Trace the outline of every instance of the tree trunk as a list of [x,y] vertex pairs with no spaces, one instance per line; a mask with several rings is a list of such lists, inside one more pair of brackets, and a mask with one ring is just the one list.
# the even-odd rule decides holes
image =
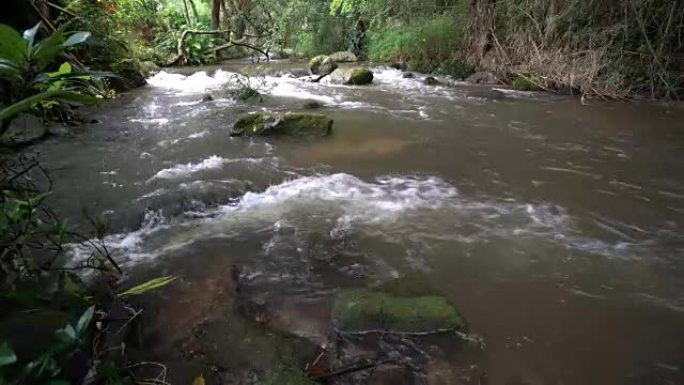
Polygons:
[[197,22],[199,22],[199,16],[194,0],[186,0],[189,1],[193,13],[194,19]]
[[221,4],[221,0],[211,0],[211,25],[212,29],[216,30],[219,29]]
[[187,26],[190,27],[192,24],[188,8],[187,0],[183,0],[183,6],[184,14],[186,21]]

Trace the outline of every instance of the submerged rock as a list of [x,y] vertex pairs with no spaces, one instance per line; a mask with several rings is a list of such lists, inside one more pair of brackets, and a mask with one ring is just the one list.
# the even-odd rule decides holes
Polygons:
[[402,78],[408,79],[415,78],[415,75],[411,72],[405,72],[403,73],[402,74]]
[[353,67],[355,68],[342,69],[338,69],[334,71],[331,75],[331,81],[336,84],[357,85],[364,85],[372,83],[374,77],[373,72],[366,68],[362,67]]
[[324,55],[320,55],[313,58],[309,61],[309,70],[312,75],[327,75],[333,72],[339,66],[328,56]]
[[241,115],[231,131],[231,136],[268,136],[275,135],[308,136],[321,136],[328,135],[332,129],[333,120],[322,114],[289,112],[285,113],[269,112],[260,112]]
[[203,95],[201,101],[204,102],[213,101],[214,99],[212,95],[207,93]]
[[332,54],[330,56],[331,59],[336,62],[357,62],[358,60],[357,56],[353,53],[349,51],[340,51]]
[[441,85],[441,82],[435,78],[431,76],[427,77],[423,80],[423,82],[424,84],[432,86]]
[[448,303],[444,297],[436,296],[404,297],[397,297],[381,292],[360,289],[356,290],[345,290],[340,293],[333,304],[332,317],[336,329],[341,332],[358,333],[377,331],[386,331],[403,334],[428,334],[454,330],[464,330],[464,324],[458,312]]
[[464,80],[467,82],[473,84],[488,84],[492,85],[494,84],[498,84],[498,79],[494,73],[487,71],[480,71],[482,72],[477,72],[471,75]]
[[472,90],[466,93],[466,98],[482,99],[487,100],[500,100],[505,98],[505,94],[500,91],[492,89],[482,89],[480,90]]
[[397,61],[389,64],[389,67],[395,69],[399,70],[404,71],[408,69],[408,64],[405,62],[401,61]]
[[310,100],[302,103],[301,108],[304,109],[319,109],[325,106],[324,105],[324,104],[318,101],[314,100]]
[[47,130],[41,118],[28,114],[22,114],[24,113],[16,115],[8,124],[10,124],[0,138],[0,145],[7,146],[19,146],[31,143],[42,138],[47,134]]
[[160,67],[155,63],[151,61],[144,61],[140,63],[140,69],[142,74],[146,77],[152,76],[153,75],[160,71]]

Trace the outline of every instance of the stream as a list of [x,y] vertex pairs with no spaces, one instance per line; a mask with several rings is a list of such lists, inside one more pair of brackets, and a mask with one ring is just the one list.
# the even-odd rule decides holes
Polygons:
[[[370,86],[344,86],[271,76],[253,80],[263,94],[263,101],[235,101],[222,91],[242,62],[192,72],[162,72],[148,79],[148,85],[88,110],[88,118],[101,121],[76,128],[70,137],[55,137],[35,146],[56,180],[52,202],[58,212],[77,223],[83,207],[110,220],[109,248],[133,278],[173,274],[179,278],[170,286],[147,296],[145,343],[151,358],[168,364],[170,384],[189,384],[201,371],[215,383],[248,383],[288,358],[297,365],[314,360],[318,348],[333,344],[328,334],[330,301],[339,288],[419,285],[453,303],[468,324],[468,335],[456,339],[433,337],[423,345],[420,375],[404,376],[402,382],[369,378],[367,383],[530,385],[684,384],[684,108],[673,106],[595,102],[583,106],[577,98],[503,89],[505,99],[491,100],[465,97],[472,86],[429,86],[394,69],[374,68],[375,80]],[[323,138],[231,138],[228,132],[240,113],[255,111],[303,111],[305,102],[314,100],[324,105],[315,111],[334,118],[333,135]],[[239,297],[249,297],[249,307],[239,303]],[[339,383],[354,383],[358,380],[339,377]],[[200,101],[209,92],[215,100]],[[88,251],[76,249],[75,259]]]

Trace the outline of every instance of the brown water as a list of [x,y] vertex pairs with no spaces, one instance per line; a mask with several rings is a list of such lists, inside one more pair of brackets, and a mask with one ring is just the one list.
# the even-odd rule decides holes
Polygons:
[[[157,75],[148,86],[99,107],[91,115],[104,123],[80,127],[73,138],[54,138],[38,146],[44,159],[56,169],[55,205],[68,216],[77,217],[83,205],[112,219],[111,248],[134,276],[148,270],[180,276],[176,284],[154,298],[150,317],[157,326],[148,337],[155,355],[185,368],[219,366],[221,371],[266,370],[289,343],[244,336],[265,332],[248,316],[237,314],[231,298],[231,269],[238,265],[249,293],[282,310],[272,323],[320,344],[328,301],[340,287],[377,286],[409,277],[426,282],[434,293],[444,296],[460,310],[469,324],[469,334],[483,341],[437,357],[440,382],[428,373],[429,384],[683,384],[684,373],[684,109],[666,106],[599,103],[583,107],[576,99],[540,94],[507,91],[505,100],[493,101],[466,98],[467,87],[425,87],[418,79],[403,79],[397,70],[377,69],[374,86],[354,87],[304,83],[293,79],[266,77],[263,102],[238,102],[222,97],[219,88],[231,74]],[[319,111],[335,119],[332,137],[311,139],[275,138],[230,138],[227,132],[239,113],[257,110],[293,110],[312,98],[327,105]],[[215,102],[199,103],[204,92],[214,93]],[[197,348],[188,347],[187,335],[195,333]],[[441,351],[449,350],[447,342],[435,342]],[[311,351],[297,349],[304,362]]]

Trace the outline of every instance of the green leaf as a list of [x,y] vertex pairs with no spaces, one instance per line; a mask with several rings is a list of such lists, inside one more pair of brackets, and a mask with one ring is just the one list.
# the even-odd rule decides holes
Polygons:
[[64,48],[65,47],[69,47],[80,44],[84,42],[91,36],[91,32],[77,32],[73,34],[63,43]]
[[12,28],[4,24],[0,24],[0,58],[2,58],[13,62],[19,65],[23,64],[27,56],[27,50],[26,43],[18,32]]
[[56,334],[62,341],[70,343],[76,341],[77,339],[76,331],[72,325],[71,324],[67,324],[64,328],[57,330]]
[[49,99],[64,101],[70,104],[87,104],[96,101],[97,99],[91,96],[75,92],[72,90],[52,90],[31,96],[20,101],[1,110],[0,111],[0,121],[8,119],[19,113],[30,109],[37,103]]
[[57,56],[63,51],[64,47],[62,44],[65,38],[63,32],[56,32],[36,44],[28,54],[30,60],[34,62],[38,71],[42,71],[46,66],[56,59]]
[[82,314],[77,323],[75,331],[78,337],[82,337],[90,324],[95,310],[95,306],[91,306]]
[[9,345],[9,344],[5,343],[1,345],[0,346],[0,367],[6,366],[14,363],[18,360],[17,359],[16,355]]
[[32,28],[24,31],[23,35],[23,39],[27,42],[28,46],[28,50],[29,52],[32,48],[34,43],[35,37],[41,25],[41,22],[39,22]]
[[72,105],[77,105],[90,104],[95,103],[98,99],[90,95],[77,92],[69,91],[63,91],[57,95],[55,99],[65,102]]
[[122,297],[134,295],[139,295],[162,287],[167,285],[175,280],[177,278],[174,276],[168,276],[164,277],[159,277],[151,280],[140,285],[138,285],[123,292],[118,294],[119,297]]
[[57,74],[60,75],[64,74],[68,74],[72,72],[72,68],[71,64],[67,61],[61,64],[59,68]]
[[51,381],[46,384],[49,385],[70,385],[72,384],[68,381],[64,380],[51,380]]
[[13,62],[9,60],[5,59],[0,59],[0,78],[10,80],[22,80],[21,69]]

